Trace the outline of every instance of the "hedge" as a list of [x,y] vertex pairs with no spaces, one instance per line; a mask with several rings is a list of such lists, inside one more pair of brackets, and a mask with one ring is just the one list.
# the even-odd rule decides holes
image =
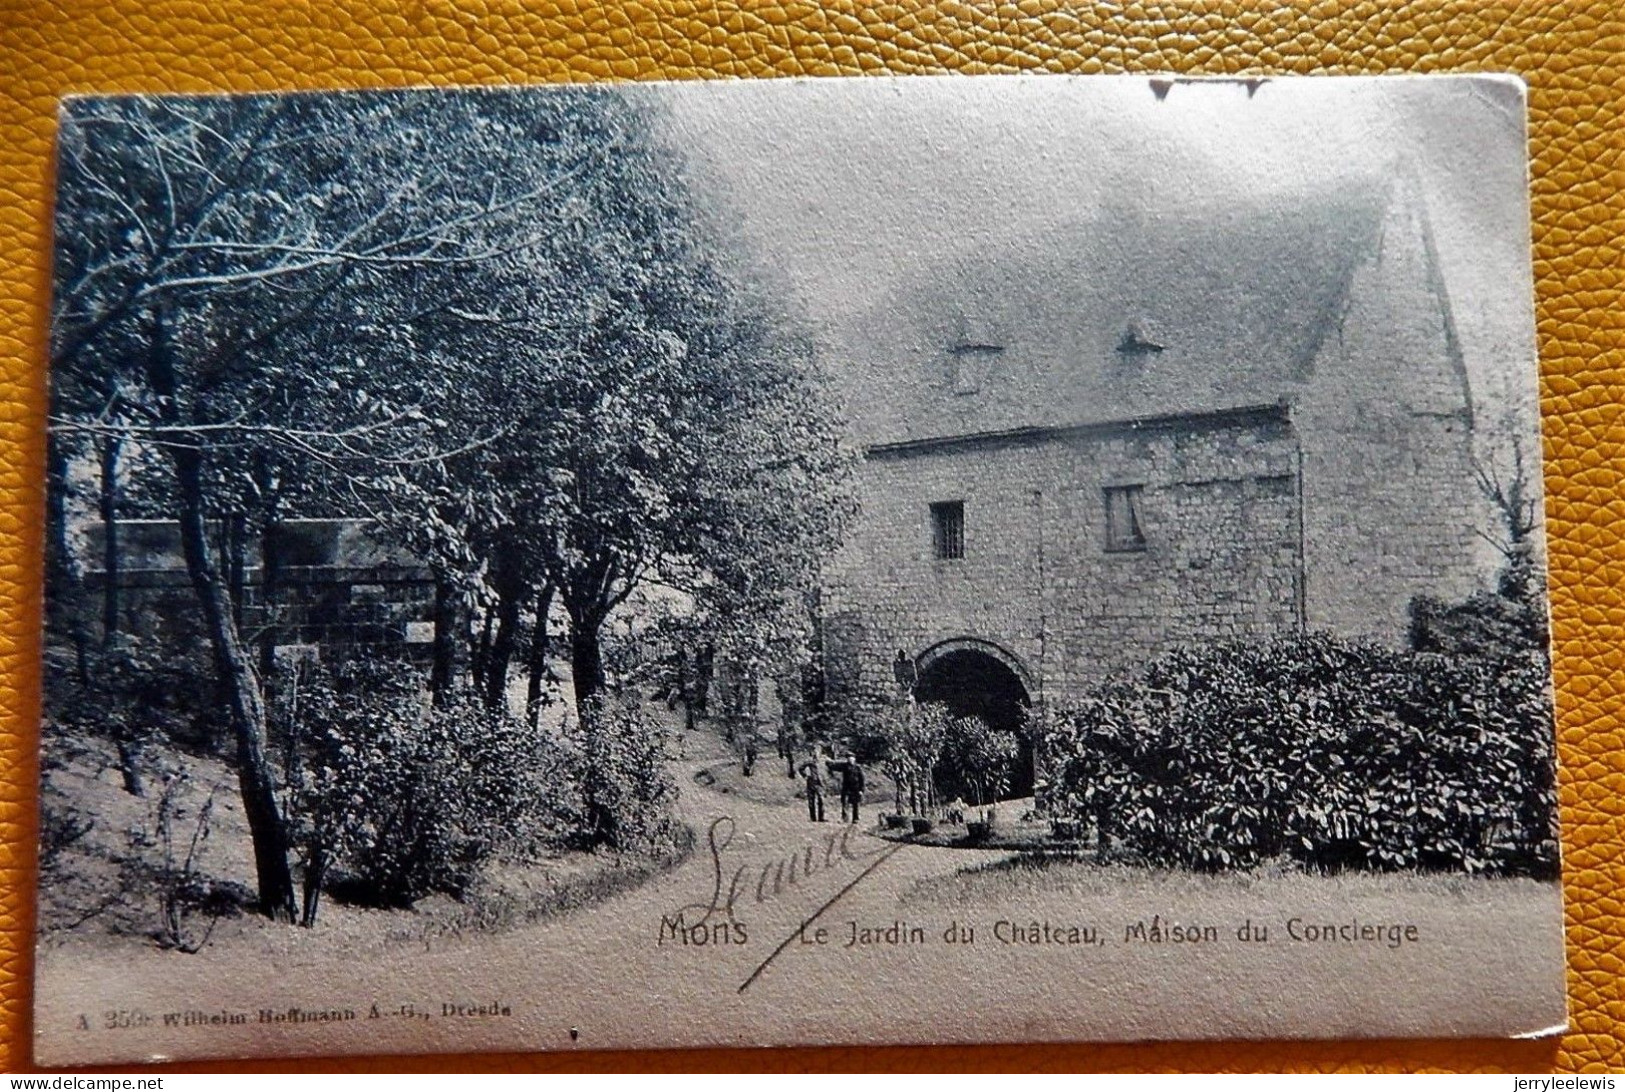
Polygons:
[[1554,739],[1548,663],[1540,652],[1522,651],[1484,657],[1392,650],[1324,635],[1265,644],[1214,646],[1168,654],[1131,679],[1106,684],[1049,718],[1039,735],[1047,781],[1041,799],[1053,816],[1093,827],[1104,855],[1156,866],[1202,870],[1249,868],[1271,859],[1290,859],[1320,870],[1446,870],[1548,878],[1557,875]]

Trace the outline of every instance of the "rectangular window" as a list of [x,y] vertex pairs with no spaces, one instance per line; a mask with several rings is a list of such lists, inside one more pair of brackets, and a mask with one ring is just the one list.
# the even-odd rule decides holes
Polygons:
[[1108,487],[1104,489],[1106,524],[1106,550],[1111,551],[1137,551],[1146,549],[1146,541],[1140,519],[1139,507],[1143,487],[1138,485]]
[[964,555],[964,505],[962,501],[933,502],[930,506],[933,540],[934,556],[940,560],[962,559]]

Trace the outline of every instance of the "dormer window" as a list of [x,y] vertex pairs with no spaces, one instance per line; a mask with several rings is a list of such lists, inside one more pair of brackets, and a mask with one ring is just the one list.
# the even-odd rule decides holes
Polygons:
[[1125,330],[1116,348],[1117,353],[1129,358],[1138,358],[1150,354],[1161,353],[1165,346],[1148,338],[1143,334],[1138,323],[1130,323]]
[[949,348],[949,360],[954,393],[958,395],[975,394],[980,390],[984,376],[989,367],[991,357],[1003,351],[1003,346],[989,343],[961,341]]
[[957,332],[947,350],[952,385],[955,395],[968,395],[977,393],[987,380],[995,358],[1004,351],[1004,340],[999,324],[985,314],[972,313],[977,309],[973,306],[965,311],[961,311],[957,324]]

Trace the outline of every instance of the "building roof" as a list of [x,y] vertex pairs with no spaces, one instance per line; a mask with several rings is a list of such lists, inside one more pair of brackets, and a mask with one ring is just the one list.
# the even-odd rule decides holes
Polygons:
[[[1037,240],[977,248],[952,263],[920,267],[906,288],[831,334],[825,345],[834,373],[846,377],[850,413],[861,442],[875,444],[1032,427],[1050,427],[1267,404],[1286,397],[1312,375],[1323,343],[1339,329],[1359,267],[1379,256],[1393,201],[1388,188],[1369,187],[1263,203],[1146,211],[1108,210]],[[1449,323],[1435,269],[1413,289]],[[1431,245],[1418,238],[1429,266],[1433,265]]]

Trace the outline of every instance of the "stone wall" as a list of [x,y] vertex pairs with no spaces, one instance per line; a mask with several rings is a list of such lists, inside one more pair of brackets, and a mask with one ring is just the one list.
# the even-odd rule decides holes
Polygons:
[[[1493,584],[1500,560],[1484,540],[1497,532],[1496,516],[1474,484],[1476,430],[1504,425],[1480,422],[1423,200],[1387,201],[1372,233],[1331,268],[1340,280],[1312,298],[1325,305],[1298,328],[1306,339],[1278,374],[1255,377],[1255,402],[1281,402],[1275,413],[1223,409],[1140,422],[957,435],[953,414],[912,422],[909,434],[944,438],[872,445],[863,473],[863,514],[828,576],[826,654],[833,693],[890,692],[890,661],[899,647],[914,655],[945,639],[967,637],[994,643],[1020,662],[1050,701],[1183,643],[1270,637],[1308,628],[1400,646],[1407,638],[1409,604],[1420,594],[1456,601]],[[1106,549],[1104,489],[1139,485],[1145,548],[1119,552]],[[965,559],[934,560],[928,505],[943,500],[965,502]],[[1214,358],[1190,376],[1190,404],[1234,404],[1207,397],[1224,375],[1247,373],[1247,361]],[[1044,372],[1055,389],[1019,391],[1028,420],[1054,419],[1052,400],[1067,384]],[[1075,403],[1080,420],[1101,407],[1085,400]],[[972,390],[957,405],[974,411],[981,396]],[[1259,331],[1261,346],[1282,331]]]
[[[1284,407],[1063,430],[1038,430],[937,444],[895,445],[873,449],[862,471],[862,511],[848,545],[826,570],[826,659],[835,703],[891,690],[891,660],[900,647],[913,657],[940,641],[966,637],[992,642],[1020,661],[1041,692],[1032,699],[1061,700],[1100,679],[1177,645],[1193,641],[1272,636],[1298,628],[1301,588],[1297,447]],[[1144,548],[1117,552],[1107,547],[1106,489],[1136,485]],[[934,557],[930,503],[963,500],[965,557],[949,560]]]
[[1424,593],[1455,601],[1492,584],[1495,564],[1482,537],[1494,528],[1494,518],[1475,484],[1473,464],[1475,405],[1424,209],[1414,203],[1393,203],[1383,222],[1379,255],[1355,268],[1340,316],[1319,347],[1295,400],[1294,413],[1303,445],[1307,558],[1306,612],[1310,627],[1392,643],[1404,640],[1410,600]]

